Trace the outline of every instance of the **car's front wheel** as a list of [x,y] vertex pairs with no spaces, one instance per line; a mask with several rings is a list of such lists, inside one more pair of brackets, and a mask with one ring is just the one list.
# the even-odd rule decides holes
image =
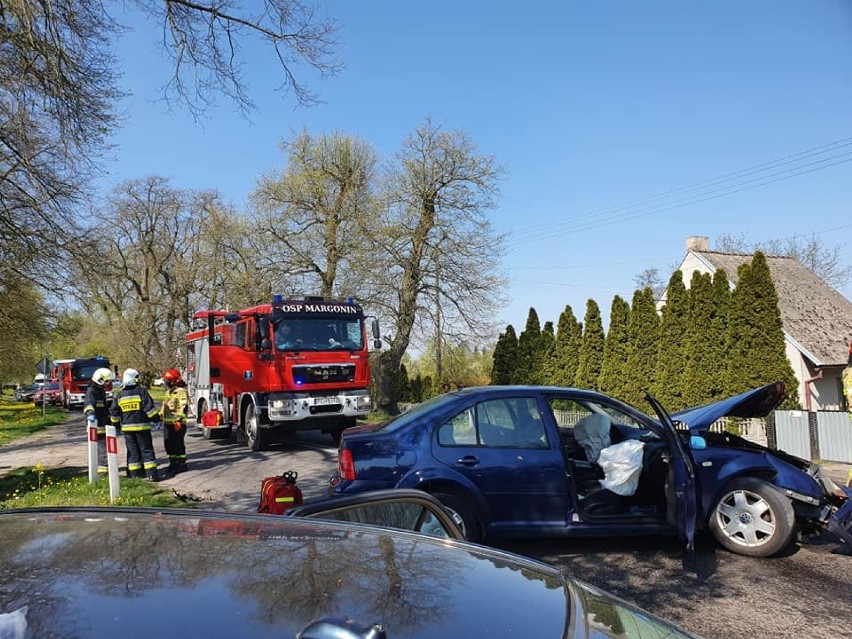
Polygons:
[[462,499],[452,494],[444,493],[435,493],[433,496],[440,501],[460,529],[468,541],[477,542],[482,539],[481,525],[472,508]]
[[791,503],[776,487],[764,480],[752,477],[743,477],[732,480],[724,489],[711,514],[709,526],[715,537],[724,547],[736,553],[748,556],[763,557],[774,555],[789,545],[795,533],[795,517]]

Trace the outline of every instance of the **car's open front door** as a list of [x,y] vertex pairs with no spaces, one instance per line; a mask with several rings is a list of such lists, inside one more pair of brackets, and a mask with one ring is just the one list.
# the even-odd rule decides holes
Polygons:
[[670,453],[669,466],[666,483],[667,519],[668,524],[687,540],[687,545],[690,550],[694,547],[694,539],[697,516],[698,492],[697,480],[693,461],[687,444],[677,431],[670,416],[652,396],[646,395],[647,400],[656,412],[659,420],[663,426]]

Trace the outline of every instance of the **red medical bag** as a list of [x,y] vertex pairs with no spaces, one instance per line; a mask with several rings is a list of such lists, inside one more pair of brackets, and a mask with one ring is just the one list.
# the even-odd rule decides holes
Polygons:
[[268,477],[262,480],[260,503],[258,513],[282,514],[285,510],[303,503],[303,496],[301,490],[296,484],[297,476],[297,471],[287,471],[280,476]]

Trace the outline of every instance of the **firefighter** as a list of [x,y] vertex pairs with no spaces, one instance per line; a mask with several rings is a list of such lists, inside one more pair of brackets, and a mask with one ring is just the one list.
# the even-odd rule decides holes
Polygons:
[[106,396],[106,385],[112,381],[113,377],[112,371],[107,368],[98,368],[91,377],[92,384],[87,387],[83,410],[89,424],[97,425],[97,446],[98,452],[97,473],[102,474],[107,473],[106,439],[106,427],[110,420],[109,408]]
[[129,368],[124,371],[122,379],[122,389],[114,395],[110,410],[111,422],[124,433],[128,457],[127,469],[129,478],[143,478],[153,482],[159,481],[159,477],[151,432],[152,422],[157,422],[159,411],[147,390],[139,384],[139,373],[135,369]]
[[162,406],[161,413],[164,425],[163,435],[165,451],[169,458],[169,471],[172,475],[187,471],[187,459],[185,441],[188,398],[186,384],[178,370],[171,368],[162,375],[167,391]]

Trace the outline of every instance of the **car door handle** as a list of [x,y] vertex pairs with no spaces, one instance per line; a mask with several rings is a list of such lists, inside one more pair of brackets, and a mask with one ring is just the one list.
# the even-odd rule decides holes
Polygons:
[[480,464],[480,460],[476,456],[468,455],[461,458],[457,459],[457,464],[470,467],[473,467]]

